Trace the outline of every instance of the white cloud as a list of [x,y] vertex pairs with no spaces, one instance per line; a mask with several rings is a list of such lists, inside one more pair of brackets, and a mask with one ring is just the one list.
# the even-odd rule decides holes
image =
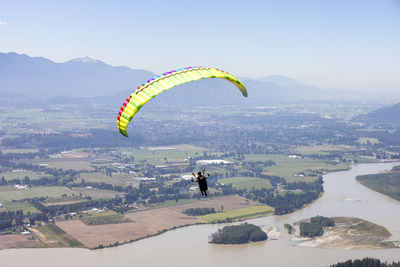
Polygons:
[[0,22],[0,26],[6,26],[7,24],[7,22],[1,21]]

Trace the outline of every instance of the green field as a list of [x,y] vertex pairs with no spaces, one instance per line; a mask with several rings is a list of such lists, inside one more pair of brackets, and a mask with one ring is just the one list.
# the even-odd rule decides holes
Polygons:
[[94,225],[113,224],[130,222],[132,221],[128,218],[127,218],[120,214],[113,211],[106,211],[108,212],[98,213],[91,213],[87,214],[84,218],[81,219],[81,221],[88,225]]
[[74,190],[74,192],[76,192],[75,196],[59,197],[48,198],[44,201],[41,201],[41,204],[46,205],[44,206],[59,205],[69,204],[76,203],[85,202],[88,200],[84,198],[79,196],[79,193]]
[[[178,199],[178,201],[172,200],[170,200],[160,203],[146,205],[146,207],[156,208],[160,208],[165,207],[178,205],[190,203],[210,200],[215,198],[213,197],[206,197],[208,198],[204,198],[196,199],[198,198],[184,199]],[[199,196],[200,198],[200,195]]]
[[304,155],[329,155],[329,152],[336,151],[349,151],[353,149],[352,147],[343,145],[317,145],[313,146],[303,146],[295,147],[294,150],[295,152],[300,153]]
[[304,158],[290,158],[286,155],[280,155],[250,154],[246,154],[244,158],[248,161],[266,161],[270,160],[274,161],[277,165],[270,166],[264,169],[265,174],[273,175],[277,175],[285,178],[288,182],[301,181],[311,181],[315,180],[315,177],[295,177],[294,174],[309,170],[317,170],[330,171],[346,169],[348,168],[347,164],[341,163],[337,164],[323,160],[316,160]]
[[17,178],[22,179],[26,176],[28,176],[31,180],[35,180],[40,178],[43,177],[50,177],[52,176],[43,173],[39,173],[25,170],[20,170],[22,171],[12,172],[1,172],[0,174],[0,178],[4,176],[5,179],[8,180],[16,179]]
[[202,155],[204,149],[195,146],[187,145],[175,145],[170,147],[175,149],[173,150],[167,150],[160,148],[159,151],[157,147],[145,149],[120,148],[120,152],[126,155],[133,156],[135,162],[145,161],[151,164],[163,164],[167,162],[172,163],[180,163],[184,162],[189,156],[193,156],[191,157]]
[[348,153],[347,153],[343,155],[343,159],[357,161],[359,163],[371,163],[378,162],[378,160],[372,157],[362,157],[358,156]]
[[38,210],[28,202],[24,201],[22,202],[4,201],[2,203],[6,210],[9,211],[14,211],[23,210],[24,214],[25,214],[28,212],[32,213],[36,213],[41,212]]
[[64,170],[68,170],[70,169],[78,171],[81,170],[87,170],[91,171],[95,169],[92,167],[90,162],[82,159],[83,160],[66,161],[46,162],[41,162],[36,164],[47,164],[49,165],[45,167],[52,168],[59,168]]
[[0,186],[0,201],[5,201],[18,200],[27,198],[42,197],[61,197],[64,193],[70,196],[75,193],[66,187],[62,187],[52,186],[46,187],[42,186],[38,187],[30,187],[24,190],[15,190],[14,187],[8,186]]
[[[92,173],[82,173],[80,174],[80,178],[85,180],[87,182],[97,182],[101,183],[101,182],[113,184],[120,184],[120,181],[118,181],[109,176],[106,176],[105,174],[98,172],[94,172]],[[76,182],[80,182],[79,178]]]
[[[113,118],[98,116],[94,116],[88,112],[83,112],[79,110],[75,110],[71,111],[59,108],[53,112],[47,112],[40,108],[25,108],[27,109],[10,110],[12,111],[2,110],[0,120],[0,127],[8,128],[7,133],[10,134],[24,132],[30,130],[32,126],[27,126],[26,123],[28,117],[30,124],[38,128],[45,129],[64,130],[81,129],[98,128],[107,123],[112,123]],[[63,112],[56,112],[61,111]]]
[[[138,184],[139,182],[132,178],[136,176],[134,174],[122,173],[118,174],[114,173],[111,177],[99,172],[95,172],[91,173],[81,173],[80,175],[81,179],[85,179],[86,182],[97,182],[101,183],[102,182],[115,185],[125,185],[129,182],[130,183]],[[80,182],[79,178],[77,182]]]
[[39,152],[39,149],[3,149],[5,150],[0,150],[3,154],[12,153],[32,153]]
[[52,243],[56,246],[71,247],[84,247],[84,245],[79,242],[79,241],[75,239],[60,228],[54,224],[45,224],[47,225],[38,226],[37,229],[38,230],[46,237],[46,241],[48,241]]
[[93,199],[99,199],[112,198],[116,195],[120,195],[123,193],[116,191],[109,190],[105,190],[94,188],[87,188],[77,187],[73,187],[72,189],[78,196],[81,192],[82,194],[82,196],[89,196]]
[[268,214],[272,214],[274,212],[274,208],[269,206],[252,206],[244,208],[227,211],[199,216],[197,217],[202,221],[208,223],[218,222],[219,221],[223,221],[229,218],[233,221],[238,221],[251,218],[268,215]]
[[234,188],[239,189],[247,189],[248,191],[252,190],[253,186],[256,189],[265,188],[269,188],[273,187],[270,184],[268,179],[259,178],[251,177],[230,177],[232,178],[227,178],[219,179],[218,182],[224,184],[232,184]]

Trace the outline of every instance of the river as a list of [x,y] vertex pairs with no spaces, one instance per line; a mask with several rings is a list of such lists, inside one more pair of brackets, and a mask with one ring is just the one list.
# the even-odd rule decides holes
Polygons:
[[283,223],[292,223],[298,220],[316,215],[333,216],[352,216],[368,220],[386,227],[392,234],[392,240],[400,240],[400,202],[373,191],[357,183],[355,179],[356,175],[376,173],[390,169],[399,163],[356,164],[351,170],[331,173],[324,176],[324,186],[325,192],[322,197],[306,207],[291,214],[279,216],[271,216],[250,220],[249,222],[264,226],[278,227],[282,234],[280,239],[245,245],[213,245],[208,243],[208,236],[224,225],[196,225],[167,232],[161,235],[117,247],[91,251],[86,249],[57,248],[47,249],[12,249],[0,251],[0,267],[49,267],[58,266],[62,267],[81,266],[111,267],[124,266],[197,266],[308,266],[324,266],[352,258],[374,257],[389,261],[400,261],[400,249],[361,250],[335,249],[296,247],[283,227]]

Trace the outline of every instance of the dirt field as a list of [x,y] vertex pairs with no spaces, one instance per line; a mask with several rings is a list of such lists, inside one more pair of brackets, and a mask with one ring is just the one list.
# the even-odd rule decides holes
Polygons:
[[172,209],[181,212],[187,209],[192,208],[214,208],[217,212],[220,211],[222,205],[223,207],[224,212],[225,211],[242,208],[250,206],[259,205],[263,205],[259,203],[252,201],[240,196],[236,195],[231,195],[233,196],[228,196],[214,199],[212,200],[206,201],[202,201],[191,203],[180,205],[169,207]]
[[76,220],[57,222],[57,225],[73,237],[89,248],[93,248],[101,245],[108,246],[117,242],[126,242],[140,238],[146,237],[148,235],[153,235],[164,229],[169,229],[188,224],[193,224],[199,222],[196,218],[184,215],[168,208],[160,208],[162,209],[146,210],[125,215],[134,222],[126,223],[89,226],[80,221]]
[[32,235],[27,235],[27,236],[15,234],[7,234],[5,235],[0,235],[0,249],[19,248],[24,248],[41,247],[40,243],[34,240],[28,239],[32,237]]
[[172,228],[201,222],[195,217],[188,216],[181,213],[184,209],[195,208],[212,207],[219,211],[222,204],[225,211],[235,209],[256,205],[260,205],[260,203],[249,201],[242,197],[238,196],[229,196],[210,200],[168,207],[145,210],[124,214],[128,218],[133,222],[126,223],[89,226],[78,220],[62,221],[55,223],[62,229],[83,244],[89,248],[94,248],[100,245],[108,246],[117,242],[121,243],[156,234],[163,230],[168,230]]

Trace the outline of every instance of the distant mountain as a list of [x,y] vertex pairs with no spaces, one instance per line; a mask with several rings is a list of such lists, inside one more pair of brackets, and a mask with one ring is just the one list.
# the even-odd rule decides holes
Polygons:
[[10,53],[0,53],[0,95],[13,93],[14,95],[27,96],[37,98],[41,97],[46,98],[56,96],[88,97],[109,95],[125,89],[131,90],[148,78],[154,76],[154,73],[144,70],[135,70],[125,67],[114,67],[103,62],[86,57],[69,61],[64,63],[56,63],[50,60],[40,57],[30,57],[24,54]]
[[353,119],[356,121],[368,122],[383,123],[400,123],[400,103],[391,106],[385,107],[384,107],[366,114],[361,115]]
[[[210,106],[221,105],[243,105],[250,104],[263,105],[285,103],[292,103],[310,101],[323,101],[342,100],[350,94],[336,91],[304,86],[290,86],[286,87],[280,86],[272,82],[265,82],[254,80],[242,80],[248,91],[248,97],[244,98],[238,89],[228,81],[220,79],[205,79],[192,83],[184,84],[168,91],[164,92],[162,98],[158,97],[151,101],[155,105],[168,106],[172,105],[177,106],[183,105],[187,106],[200,105]],[[121,92],[121,99],[124,99],[129,95],[129,91]],[[122,95],[126,96],[123,98]]]
[[[351,92],[347,91],[332,89],[323,89],[303,84],[294,79],[282,76],[268,76],[260,79],[240,78],[245,85],[248,91],[248,97],[244,98],[239,91],[230,82],[220,79],[205,79],[192,83],[184,84],[169,91],[164,92],[162,98],[155,98],[152,102],[158,105],[186,105],[190,106],[195,105],[242,105],[249,104],[264,105],[271,104],[321,101],[341,101],[358,97]],[[129,95],[129,91],[125,91],[125,97]]]
[[301,83],[296,80],[295,79],[279,75],[269,75],[271,76],[266,76],[257,80],[261,82],[271,82],[276,84],[277,85],[285,87],[290,86],[295,86],[302,85]]
[[[24,54],[10,53],[0,53],[0,104],[12,103],[17,97],[20,101],[22,96],[29,99],[41,99],[45,103],[69,103],[73,102],[84,103],[96,102],[113,103],[122,102],[136,87],[156,74],[146,70],[136,70],[125,67],[115,67],[98,60],[86,57],[72,60],[62,63],[57,63],[42,57],[31,57]],[[150,102],[159,105],[173,106],[188,105],[224,105],[290,103],[308,101],[326,101],[347,99],[353,95],[349,92],[331,89],[323,89],[306,85],[288,77],[275,75],[264,77],[260,79],[252,79],[244,78],[243,82],[248,89],[249,97],[244,99],[241,94],[229,81],[218,79],[207,79],[183,85],[164,93],[162,98],[156,98]]]

